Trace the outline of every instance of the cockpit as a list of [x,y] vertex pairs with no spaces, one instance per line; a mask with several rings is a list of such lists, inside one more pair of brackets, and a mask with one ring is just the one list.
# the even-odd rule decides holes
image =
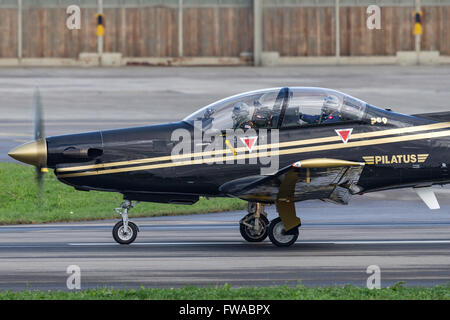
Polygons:
[[211,104],[188,116],[183,120],[205,130],[210,129],[220,130],[235,129],[267,129],[309,126],[348,121],[361,121],[365,115],[367,103],[332,89],[296,87],[285,87],[260,90],[245,93],[226,98]]

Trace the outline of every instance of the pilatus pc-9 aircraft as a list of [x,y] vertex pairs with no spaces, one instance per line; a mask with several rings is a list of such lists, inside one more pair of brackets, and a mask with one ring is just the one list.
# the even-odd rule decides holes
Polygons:
[[[122,193],[124,198],[123,204],[115,210],[122,216],[113,229],[113,237],[119,244],[130,244],[135,240],[139,229],[128,217],[129,210],[139,201],[192,204],[201,197],[236,197],[249,202],[248,213],[240,222],[240,231],[244,239],[251,242],[261,242],[268,236],[276,246],[290,246],[297,240],[301,221],[296,215],[295,202],[316,199],[347,205],[351,195],[388,189],[412,187],[430,209],[438,209],[439,205],[433,192],[431,185],[449,183],[448,154],[450,143],[450,113],[413,115],[406,115],[378,108],[353,97],[334,90],[319,88],[283,87],[249,92],[233,96],[208,105],[181,121],[167,124],[48,137],[44,138],[39,93],[35,92],[35,140],[11,151],[9,155],[17,160],[36,166],[39,180],[46,168],[52,168],[60,181],[83,191],[95,190]],[[263,206],[275,203],[279,217],[269,222]]]

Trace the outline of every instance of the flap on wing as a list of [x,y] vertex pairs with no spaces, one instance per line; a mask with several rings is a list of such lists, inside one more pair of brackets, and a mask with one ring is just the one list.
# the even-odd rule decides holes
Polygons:
[[[315,159],[308,159],[297,162],[280,170],[275,174],[271,176],[251,176],[234,180],[226,183],[219,188],[221,192],[241,198],[250,201],[271,202],[275,202],[282,194],[286,193],[285,189],[288,184],[292,192],[294,201],[298,201],[312,199],[321,199],[328,200],[339,203],[347,203],[350,195],[361,191],[357,184],[365,163],[335,159],[321,158]],[[296,177],[294,183],[292,183],[292,177]]]

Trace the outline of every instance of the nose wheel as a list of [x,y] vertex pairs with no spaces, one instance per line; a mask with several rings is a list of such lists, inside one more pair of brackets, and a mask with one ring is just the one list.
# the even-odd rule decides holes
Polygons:
[[128,220],[128,211],[132,208],[136,206],[138,202],[133,203],[129,200],[125,200],[120,207],[116,208],[115,207],[115,211],[121,215],[122,220],[116,223],[112,231],[112,234],[115,241],[120,244],[130,244],[135,241],[136,238],[139,231],[138,225]]
[[135,241],[136,237],[137,237],[138,229],[137,225],[130,221],[128,222],[128,226],[124,227],[123,221],[118,221],[112,230],[112,234],[115,241],[120,244],[129,244]]
[[268,230],[268,234],[269,238],[273,244],[279,247],[286,247],[290,246],[295,243],[298,238],[299,234],[298,226],[295,228],[286,232],[283,224],[280,217],[272,220],[269,226]]

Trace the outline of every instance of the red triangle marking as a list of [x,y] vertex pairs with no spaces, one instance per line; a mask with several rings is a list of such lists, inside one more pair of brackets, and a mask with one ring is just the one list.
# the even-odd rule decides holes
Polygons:
[[255,143],[257,139],[257,137],[247,137],[245,138],[241,138],[241,139],[247,147],[250,152],[251,152]]
[[255,141],[255,138],[245,138],[244,141],[248,148],[251,149],[252,149],[252,147]]
[[338,129],[335,130],[336,132],[341,138],[344,143],[347,143],[352,132],[353,128],[349,129],[342,129],[338,130]]
[[339,133],[341,137],[344,141],[347,141],[348,139],[348,137],[350,133],[350,131],[340,131]]

